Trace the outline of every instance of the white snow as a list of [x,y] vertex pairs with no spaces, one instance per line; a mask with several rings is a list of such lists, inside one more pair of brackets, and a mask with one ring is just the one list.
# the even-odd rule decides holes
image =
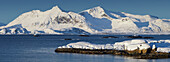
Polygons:
[[132,51],[133,50],[140,49],[141,50],[150,48],[150,47],[146,42],[145,40],[127,40],[129,41],[117,42],[114,44],[114,49],[119,50],[127,50]]
[[[75,32],[76,31],[64,32],[59,32],[63,29],[72,28],[76,28],[80,30],[83,30],[91,34],[98,34],[98,33],[102,34],[109,33],[107,34],[114,33],[127,33],[150,34],[170,34],[170,20],[168,19],[159,19],[158,17],[149,15],[136,15],[123,12],[114,12],[108,11],[99,6],[89,9],[83,11],[79,13],[69,12],[65,12],[61,10],[58,6],[55,6],[49,10],[42,12],[44,11],[37,10],[33,10],[29,12],[24,13],[11,22],[5,26],[1,26],[0,29],[0,34],[16,34],[14,29],[18,28],[23,29],[25,29],[26,33],[19,33],[22,34],[34,34],[35,30],[36,31],[41,34],[62,34]],[[78,34],[83,34],[81,33],[75,33]],[[20,26],[15,26],[18,25]],[[19,34],[18,32],[17,34]],[[7,30],[4,30],[5,29]]]
[[170,53],[170,47],[166,47],[164,48],[158,47],[157,50],[157,52],[165,52]]
[[128,50],[132,51],[130,50],[141,49],[139,50],[151,48],[153,49],[157,48],[157,52],[165,52],[169,53],[170,51],[170,40],[150,40],[138,39],[134,39],[136,40],[131,40],[120,42],[116,42],[114,45],[114,49],[121,50]]
[[61,46],[57,48],[74,48],[87,49],[113,49],[113,45],[111,44],[100,45],[98,44],[92,44],[88,42],[79,42],[75,43],[71,43],[66,45],[67,46]]
[[129,40],[121,42],[117,42],[114,44],[92,44],[88,42],[80,42],[67,44],[66,46],[61,46],[57,48],[72,48],[87,49],[110,49],[121,50],[125,50],[132,51],[137,49],[142,50],[150,48],[154,49],[157,48],[157,50],[155,51],[160,52],[165,52],[169,53],[170,51],[170,40],[148,40],[140,39],[137,39],[133,40]]
[[157,52],[165,52],[169,53],[170,51],[170,40],[148,40],[148,43],[152,46],[153,45],[152,49],[157,48]]
[[157,47],[154,45],[153,44],[152,49],[155,49]]

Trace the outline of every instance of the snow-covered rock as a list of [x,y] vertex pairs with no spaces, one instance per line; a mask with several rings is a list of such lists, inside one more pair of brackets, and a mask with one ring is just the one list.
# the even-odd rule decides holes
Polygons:
[[85,49],[113,49],[113,45],[111,44],[100,45],[96,44],[92,44],[88,42],[79,42],[75,43],[71,43],[65,46],[61,46],[57,48],[72,48]]
[[165,52],[169,53],[170,51],[170,40],[148,40],[138,39],[134,39],[136,40],[131,40],[120,42],[116,42],[114,45],[114,49],[121,50],[129,50],[129,51],[137,49],[142,50],[142,49],[146,49],[150,48],[155,49],[157,48],[157,50],[155,51],[160,52]]
[[170,53],[170,47],[163,47],[165,48],[161,47],[158,47],[157,50],[157,52],[163,52],[167,53],[165,52]]
[[165,52],[169,53],[170,51],[170,40],[157,40],[159,41],[153,40],[148,40],[149,45],[152,46],[153,45],[152,49],[157,48],[157,50],[155,51],[160,52]]
[[88,42],[80,42],[67,44],[66,46],[61,46],[57,48],[71,48],[86,49],[108,49],[123,50],[131,51],[138,50],[146,50],[150,48],[152,49],[156,49],[157,47],[157,50],[155,51],[160,52],[164,52],[169,53],[170,51],[170,40],[148,40],[140,39],[137,39],[133,40],[129,40],[121,42],[117,42],[114,44],[102,44],[104,45],[100,44],[92,44]]
[[114,49],[119,50],[127,50],[132,51],[137,49],[141,50],[150,48],[149,44],[147,44],[145,40],[128,40],[130,41],[117,42],[114,44]]
[[[65,12],[62,10],[57,6],[56,6],[51,9],[46,11],[35,10],[28,12],[24,13],[18,17],[16,19],[5,26],[1,26],[0,29],[1,30],[0,33],[3,34],[1,33],[8,34],[4,32],[4,29],[7,29],[9,35],[10,34],[16,34],[15,31],[15,29],[24,29],[29,32],[24,33],[22,32],[19,33],[26,34],[33,34],[37,33],[44,34],[66,34],[70,33],[71,34],[76,32],[78,31],[71,31],[72,29],[66,31],[70,31],[68,32],[61,32],[61,30],[71,28],[76,28],[76,30],[84,30],[81,32],[85,32],[88,34],[96,34],[101,33],[99,34],[110,33],[108,34],[115,33],[131,33],[136,34],[136,33],[140,34],[147,33],[154,33],[161,34],[163,33],[170,34],[170,20],[168,19],[159,19],[158,17],[149,15],[136,15],[123,12],[116,12],[108,11],[99,6],[89,9],[83,11],[79,13],[69,12]],[[83,34],[81,33],[75,33],[78,34]],[[16,26],[16,25],[20,25],[21,26]]]

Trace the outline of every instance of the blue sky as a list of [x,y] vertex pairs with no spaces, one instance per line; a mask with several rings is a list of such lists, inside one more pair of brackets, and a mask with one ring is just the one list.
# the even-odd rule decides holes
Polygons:
[[44,11],[49,9],[53,7],[54,6],[58,5],[61,9],[68,11],[79,12],[86,9],[91,8],[98,6],[102,6],[104,9],[117,12],[125,12],[135,14],[143,15],[147,14],[157,16],[161,18],[165,18],[170,19],[170,0],[0,0],[0,22],[1,22],[6,24],[12,21],[16,18],[23,13],[33,10],[40,9],[38,10]]

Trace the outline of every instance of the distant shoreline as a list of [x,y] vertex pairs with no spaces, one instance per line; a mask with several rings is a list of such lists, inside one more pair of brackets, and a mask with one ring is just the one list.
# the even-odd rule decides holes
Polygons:
[[[129,35],[136,35],[134,34],[89,34],[89,36],[97,35],[101,36],[99,35],[109,35],[107,36],[111,35],[109,36],[118,35],[126,35],[124,36]],[[170,35],[170,34],[135,34],[138,35],[142,35],[140,36],[147,35]],[[33,34],[0,34],[1,35],[35,35]],[[64,35],[74,35],[72,36],[77,35],[87,35],[85,34],[61,34]],[[62,35],[60,34],[37,34],[40,35]]]

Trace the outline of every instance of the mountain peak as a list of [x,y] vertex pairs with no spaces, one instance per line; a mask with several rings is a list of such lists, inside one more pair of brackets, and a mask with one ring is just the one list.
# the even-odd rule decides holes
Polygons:
[[57,6],[55,6],[51,9],[59,9],[59,7]]
[[34,33],[43,34],[86,34],[86,32],[92,34],[101,34],[124,33],[134,34],[139,33],[139,34],[154,33],[169,33],[170,35],[170,29],[169,31],[170,25],[170,20],[166,19],[158,19],[154,16],[148,15],[136,15],[128,13],[122,12],[114,12],[106,10],[103,7],[99,6],[94,7],[83,11],[79,13],[70,12],[66,12],[61,9],[57,6],[55,6],[49,10],[41,12],[40,10],[35,10],[28,12],[25,13],[21,15],[13,21],[8,24],[5,26],[0,27],[0,34],[36,34]]
[[100,6],[99,6],[97,6],[93,8],[102,9],[104,8]]
[[54,6],[51,10],[52,11],[62,11],[58,6]]
[[104,12],[106,11],[100,6],[98,6],[84,11],[82,12],[87,12],[92,16],[96,18],[103,18],[102,14],[103,15],[108,15]]
[[104,11],[103,7],[99,6],[92,8],[93,10]]
[[104,12],[104,11],[103,7],[99,6],[95,7],[88,9],[84,11],[81,12],[89,12],[87,13],[95,11],[96,13],[96,11],[99,12]]

